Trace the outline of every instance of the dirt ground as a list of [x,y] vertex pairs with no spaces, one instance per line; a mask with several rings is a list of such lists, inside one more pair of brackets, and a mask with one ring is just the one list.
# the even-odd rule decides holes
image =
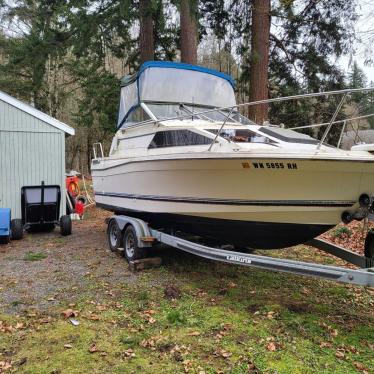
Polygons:
[[[374,371],[374,289],[351,286],[291,275],[215,263],[170,249],[162,249],[163,266],[132,274],[122,256],[109,250],[106,240],[106,225],[104,220],[110,213],[91,207],[83,221],[74,222],[73,235],[62,238],[57,229],[50,233],[26,234],[24,239],[0,247],[0,373],[12,372],[57,374],[84,373],[236,373],[368,373]],[[344,264],[339,260],[304,246],[270,253],[276,256],[285,256],[300,260]]]
[[[136,281],[136,275],[130,272],[126,263],[119,255],[111,252],[108,247],[106,239],[106,225],[104,221],[111,214],[105,211],[90,208],[84,221],[73,221],[73,235],[62,238],[57,227],[52,233],[25,233],[24,239],[20,241],[14,241],[9,245],[0,247],[0,311],[15,314],[23,312],[30,309],[45,310],[64,301],[74,302],[74,300],[81,297],[81,291],[94,281],[112,284],[123,282],[132,282]],[[26,260],[29,252],[36,253],[42,253],[47,257],[42,260]],[[100,294],[96,297],[100,298]]]

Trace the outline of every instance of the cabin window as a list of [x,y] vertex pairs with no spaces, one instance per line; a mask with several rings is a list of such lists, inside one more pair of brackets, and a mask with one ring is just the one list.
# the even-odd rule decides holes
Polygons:
[[151,142],[149,146],[150,149],[157,148],[167,147],[182,146],[201,145],[210,144],[212,141],[212,139],[188,130],[172,130],[168,131],[161,131],[156,133]]
[[287,129],[275,127],[267,128],[269,127],[261,127],[259,130],[263,133],[286,142],[294,143],[309,144],[318,144],[318,140],[315,139],[305,134],[294,131],[290,129]]
[[144,121],[149,120],[151,119],[148,114],[144,111],[142,107],[137,107],[130,113],[126,119],[125,123],[136,123]]

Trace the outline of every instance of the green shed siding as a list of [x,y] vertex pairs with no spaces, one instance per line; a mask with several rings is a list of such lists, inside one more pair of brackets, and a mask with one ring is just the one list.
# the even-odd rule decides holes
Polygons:
[[11,207],[13,218],[21,218],[21,187],[31,185],[40,185],[42,180],[47,184],[60,185],[62,194],[60,214],[65,214],[65,132],[60,130],[41,120],[5,102],[0,100],[0,195],[0,207]]
[[0,100],[0,130],[7,130],[17,132],[21,131],[32,132],[38,132],[61,133],[61,131],[33,116],[5,102]]

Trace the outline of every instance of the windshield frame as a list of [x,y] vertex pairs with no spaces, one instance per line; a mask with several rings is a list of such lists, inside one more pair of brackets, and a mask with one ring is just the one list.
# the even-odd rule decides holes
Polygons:
[[[152,110],[152,106],[164,106],[175,106],[175,114],[182,116],[187,116],[191,114],[192,119],[200,119],[209,121],[215,123],[223,123],[231,111],[213,107],[198,105],[193,105],[188,103],[164,102],[142,102],[158,121],[166,120],[170,118],[170,116],[161,116],[157,114]],[[258,125],[241,114],[237,111],[231,113],[227,123],[237,123],[243,125]],[[216,113],[223,118],[215,119],[209,115]],[[208,113],[195,114],[193,109],[196,109],[197,113],[207,111]],[[235,118],[237,115],[238,119]],[[243,122],[240,121],[242,118]],[[184,114],[182,112],[183,110]]]

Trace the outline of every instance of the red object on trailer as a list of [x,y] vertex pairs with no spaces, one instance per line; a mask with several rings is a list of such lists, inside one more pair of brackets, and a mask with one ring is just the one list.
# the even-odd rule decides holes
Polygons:
[[84,202],[83,204],[82,200],[76,200],[75,205],[75,211],[78,215],[82,217],[84,213]]
[[67,176],[66,179],[66,188],[67,190],[74,198],[80,195],[79,180],[78,176],[76,175],[72,176]]

